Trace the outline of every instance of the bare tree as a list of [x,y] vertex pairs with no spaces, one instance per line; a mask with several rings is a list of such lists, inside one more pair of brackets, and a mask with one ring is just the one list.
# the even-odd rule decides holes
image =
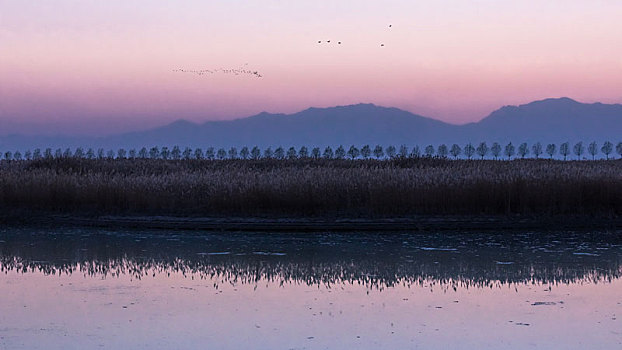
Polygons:
[[448,153],[448,149],[447,145],[443,144],[442,144],[438,146],[437,151],[438,156],[442,158],[447,158]]
[[396,148],[394,146],[390,146],[386,148],[386,154],[388,158],[393,159],[395,158],[396,154]]
[[398,156],[403,159],[408,157],[408,147],[405,145],[401,145],[398,152]]
[[[91,148],[89,148],[86,153],[86,158],[90,160],[95,159],[95,151]],[[36,150],[35,151],[36,153]]]
[[42,158],[41,152],[40,148],[36,148],[33,152],[33,159],[37,160]]
[[260,159],[261,157],[261,152],[258,146],[254,146],[251,151],[251,159],[256,160]]
[[471,159],[475,151],[475,150],[474,146],[470,143],[468,143],[464,148],[464,153],[470,161],[470,159]]
[[486,142],[481,142],[476,149],[477,153],[481,158],[483,160],[486,155],[488,154],[489,150],[487,145]]
[[595,157],[598,152],[598,147],[596,142],[593,142],[588,145],[588,153],[592,156],[592,160],[595,160]]
[[527,154],[529,154],[529,148],[527,143],[523,143],[521,144],[520,144],[518,149],[518,153],[522,160],[523,159],[524,159]]
[[176,160],[180,160],[181,158],[181,151],[179,146],[175,145],[172,150],[170,154],[171,159]]
[[185,147],[183,153],[182,151],[182,155],[183,159],[188,160],[190,160],[192,157],[192,149],[188,147]]
[[[149,152],[149,155],[151,159],[155,159],[159,158],[160,152],[158,147],[156,146],[155,146],[151,148]],[[98,151],[98,159],[99,157],[99,149]]]
[[433,145],[427,145],[424,150],[426,157],[433,157],[434,153],[435,155],[435,150]]
[[31,160],[32,158],[32,154],[30,150],[27,150],[24,155],[24,158],[27,160]]
[[606,159],[609,160],[609,155],[612,153],[613,149],[613,145],[611,142],[607,141],[602,145],[601,152],[606,155]]
[[204,159],[204,154],[202,148],[196,148],[194,151],[194,159],[200,160]]
[[228,151],[228,158],[231,159],[237,159],[238,157],[238,151],[236,147],[231,147]]
[[532,146],[532,152],[535,156],[537,160],[539,157],[543,152],[543,147],[541,143],[539,142],[538,142],[533,145]]
[[348,152],[348,156],[353,160],[359,157],[360,153],[359,149],[353,145],[349,148]]
[[121,148],[120,148],[117,153],[117,158],[120,159],[125,159],[126,157],[126,153],[127,153],[125,149]]
[[269,159],[273,158],[274,154],[274,153],[271,148],[272,147],[269,147],[264,150],[264,158]]
[[496,142],[494,142],[491,148],[491,153],[492,153],[495,160],[499,159],[498,158],[501,154],[502,148],[500,144]]
[[552,159],[554,154],[555,154],[556,150],[556,145],[554,144],[548,144],[546,148],[546,152],[549,156],[551,160]]
[[383,157],[384,156],[384,152],[382,146],[378,145],[376,145],[373,151],[374,157],[377,159],[379,159]]
[[515,153],[515,146],[510,142],[505,146],[504,153],[508,158],[509,161]]
[[[214,147],[208,147],[206,150],[205,154],[205,158],[209,160],[214,160],[215,158],[215,151]],[[258,148],[257,147],[257,151],[258,151],[260,155],[260,152]],[[259,158],[259,157],[260,156],[256,157]]]
[[311,157],[314,159],[319,159],[321,155],[321,152],[319,147],[314,147],[311,152]]
[[450,154],[455,158],[453,159],[457,159],[457,158],[462,152],[462,151],[461,147],[457,144],[453,144],[450,150]]
[[169,159],[171,155],[170,151],[167,146],[163,146],[161,149],[160,153],[160,157],[165,160]]
[[7,162],[8,161],[12,160],[13,156],[12,152],[10,151],[6,151],[4,154],[4,158]]
[[279,146],[275,151],[274,153],[274,157],[277,159],[281,160],[285,158],[285,152],[283,148],[284,147]]
[[413,158],[420,158],[421,154],[421,153],[420,149],[418,145],[417,145],[413,147],[410,153],[410,157]]
[[616,151],[622,160],[622,142],[619,142],[616,146]]
[[575,144],[573,148],[573,152],[577,157],[577,159],[581,159],[581,157],[584,153],[585,151],[585,147],[582,142],[579,142]]
[[343,146],[341,145],[335,150],[334,155],[334,157],[337,159],[344,159],[346,155],[346,152]]
[[[298,153],[298,157],[301,158],[305,158],[309,157],[309,152],[307,147],[306,146],[302,146],[299,150]],[[319,152],[319,149],[318,150]]]
[[[147,151],[146,147],[142,147],[139,152],[138,155],[138,157],[142,159],[146,159],[148,155],[148,151]],[[88,158],[88,155],[87,156]]]
[[137,153],[136,149],[133,149],[133,148],[129,150],[128,154],[130,159],[136,159],[137,155]]
[[224,148],[220,148],[217,150],[216,157],[218,160],[222,160],[226,159],[227,155],[227,153]]
[[364,145],[361,149],[361,156],[365,159],[369,159],[371,155],[371,147],[368,145]]
[[106,154],[106,158],[110,160],[114,159],[115,157],[115,152],[112,150],[108,150]]
[[291,160],[296,159],[297,157],[297,152],[295,148],[294,147],[290,147],[287,152],[287,158]]
[[[46,148],[44,152],[44,156],[46,159],[50,159],[54,157],[53,156],[52,149],[50,148]],[[101,150],[102,152],[102,159],[103,157],[103,150]]]
[[560,153],[564,158],[565,161],[570,153],[570,147],[568,142],[567,142],[560,144],[560,150],[559,148]]
[[63,157],[63,153],[61,149],[59,148],[58,147],[55,151],[54,156],[54,158],[59,159]]
[[247,146],[244,146],[240,151],[240,157],[245,160],[249,158],[250,154],[250,152]]
[[18,149],[13,155],[13,159],[17,161],[21,161],[22,159],[22,155],[20,151]]
[[328,159],[332,159],[334,155],[332,148],[329,146],[327,146],[324,151],[323,154],[323,158]]

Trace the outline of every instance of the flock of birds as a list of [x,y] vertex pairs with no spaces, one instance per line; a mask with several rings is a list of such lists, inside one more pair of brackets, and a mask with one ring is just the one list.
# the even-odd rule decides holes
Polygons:
[[199,75],[216,74],[220,73],[222,74],[245,75],[253,76],[257,78],[261,78],[264,76],[257,71],[248,69],[245,67],[249,64],[245,64],[244,67],[238,68],[224,69],[226,68],[210,69],[195,70],[179,68],[177,69],[173,69],[173,72],[187,73]]
[[[331,42],[331,40],[327,40],[323,41],[322,40],[318,40],[318,44],[327,43],[325,44],[330,44]],[[340,41],[335,42],[339,45],[340,45],[343,43]],[[386,45],[384,43],[380,43],[380,46],[383,47]],[[392,24],[390,24],[389,23],[388,28],[392,28]]]
[[[214,69],[209,69],[195,70],[179,68],[172,70],[175,72],[195,74],[200,76],[210,74],[215,74],[219,73],[223,74],[246,75],[258,78],[262,78],[264,76],[257,71],[251,70],[247,68],[248,64],[247,62],[243,67],[239,68],[227,69],[222,68]],[[337,41],[327,40],[323,41],[318,39],[318,44],[322,44],[324,43],[328,44],[335,43],[338,45],[342,45],[342,41]],[[380,43],[381,48],[385,46],[384,43]],[[388,28],[392,28],[392,24],[388,24]]]

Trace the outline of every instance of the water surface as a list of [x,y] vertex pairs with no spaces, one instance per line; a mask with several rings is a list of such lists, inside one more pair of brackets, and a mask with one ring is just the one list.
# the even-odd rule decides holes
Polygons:
[[174,232],[152,231],[111,231],[87,229],[5,229],[0,232],[0,349],[108,349],[131,348],[160,349],[327,349],[441,349],[452,348],[475,349],[579,349],[588,348],[619,349],[622,345],[622,239],[620,233],[452,233],[432,234],[410,233],[284,234]]

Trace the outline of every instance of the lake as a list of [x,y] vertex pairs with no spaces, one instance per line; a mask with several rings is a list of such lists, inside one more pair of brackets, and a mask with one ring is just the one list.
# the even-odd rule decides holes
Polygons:
[[0,228],[0,349],[394,349],[551,349],[622,349],[622,232],[374,233],[246,233],[180,232],[129,230]]

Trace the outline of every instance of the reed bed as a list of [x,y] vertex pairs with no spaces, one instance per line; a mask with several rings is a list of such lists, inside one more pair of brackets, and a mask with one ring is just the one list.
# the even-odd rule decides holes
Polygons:
[[0,209],[4,213],[44,213],[116,215],[236,216],[393,217],[417,215],[504,215],[508,214],[621,216],[622,212],[622,161],[564,161],[531,159],[506,161],[480,160],[451,160],[435,158],[417,158],[381,160],[300,159],[218,160],[99,159],[62,158],[0,162]]

